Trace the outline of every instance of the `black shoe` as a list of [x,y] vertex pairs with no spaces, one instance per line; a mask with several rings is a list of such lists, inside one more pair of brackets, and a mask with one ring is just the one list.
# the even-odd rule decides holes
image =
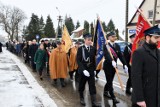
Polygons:
[[41,82],[43,79],[41,76],[40,78]]
[[65,87],[66,86],[65,82],[61,82],[62,87]]
[[112,98],[109,92],[110,91],[105,91],[103,95],[106,97],[111,99]]
[[111,99],[113,100],[113,104],[121,103],[118,101],[120,100],[118,100],[115,98]]
[[127,89],[126,92],[127,95],[131,95],[131,91]]
[[96,95],[91,95],[91,97],[92,107],[101,107],[101,105],[96,103]]
[[86,106],[86,104],[84,100],[84,98],[80,98],[80,102],[82,106]]

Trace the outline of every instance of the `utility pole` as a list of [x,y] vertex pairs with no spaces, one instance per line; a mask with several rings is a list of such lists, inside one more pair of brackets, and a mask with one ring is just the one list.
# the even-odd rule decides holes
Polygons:
[[[56,37],[57,39],[59,34],[61,35],[62,33],[62,15],[61,17],[60,12],[58,8],[58,7],[55,8],[58,10],[59,14],[57,21],[58,19],[58,25]],[[60,31],[60,32],[59,33],[59,31]]]
[[155,0],[154,7],[154,11],[153,16],[154,14],[153,19],[153,25],[154,27],[156,18],[157,10],[157,0]]
[[128,30],[127,26],[128,22],[128,8],[129,4],[128,0],[126,0],[126,11],[125,24],[125,41],[128,42]]

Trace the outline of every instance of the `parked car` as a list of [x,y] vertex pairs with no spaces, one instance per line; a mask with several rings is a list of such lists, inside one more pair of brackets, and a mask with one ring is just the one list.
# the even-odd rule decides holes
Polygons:
[[121,52],[123,53],[126,46],[130,44],[129,42],[121,41],[118,40],[114,42],[117,43],[120,47]]

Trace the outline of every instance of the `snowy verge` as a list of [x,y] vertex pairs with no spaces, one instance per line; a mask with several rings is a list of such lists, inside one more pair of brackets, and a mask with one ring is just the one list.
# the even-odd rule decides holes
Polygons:
[[6,50],[6,54],[9,54],[7,55],[11,57],[9,58],[12,58],[18,66],[23,74],[26,78],[28,82],[33,89],[35,93],[41,101],[43,103],[44,107],[57,107],[57,106],[53,99],[51,99],[49,95],[47,93],[43,88],[43,87],[38,84],[38,83],[29,71],[25,64],[24,64],[17,58],[18,57],[12,54],[7,51]]

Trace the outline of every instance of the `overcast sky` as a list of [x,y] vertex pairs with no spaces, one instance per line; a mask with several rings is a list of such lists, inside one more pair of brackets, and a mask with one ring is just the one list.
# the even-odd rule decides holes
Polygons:
[[[124,29],[125,25],[125,1],[127,0],[0,0],[0,2],[4,4],[4,5],[8,5],[15,6],[23,10],[25,13],[27,17],[27,19],[24,24],[27,25],[29,23],[32,12],[33,13],[37,14],[40,18],[41,14],[46,22],[46,19],[47,15],[50,15],[53,21],[54,27],[58,26],[57,25],[57,17],[59,14],[58,10],[56,8],[57,6],[60,12],[60,15],[62,15],[64,20],[64,18],[66,14],[71,16],[74,22],[75,25],[78,19],[79,20],[81,24],[82,25],[83,25],[83,21],[86,20],[89,22],[94,22],[92,21],[96,20],[97,15],[95,14],[98,14],[101,20],[106,22],[106,24],[108,23],[110,19],[113,19],[114,22],[117,29],[118,28],[120,30],[120,35],[122,35],[122,33],[121,33]],[[137,8],[143,0],[129,0],[129,19],[132,17],[136,10],[136,6]],[[0,32],[1,35],[4,32]]]

